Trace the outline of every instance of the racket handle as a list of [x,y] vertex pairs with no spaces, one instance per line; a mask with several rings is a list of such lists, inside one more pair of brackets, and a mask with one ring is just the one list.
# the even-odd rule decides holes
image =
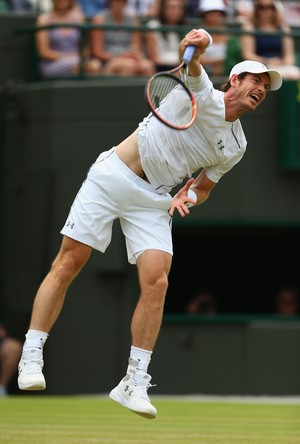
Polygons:
[[[183,55],[182,59],[185,64],[186,65],[188,65],[190,63],[194,53],[196,46],[194,45],[190,45],[188,46],[187,46]],[[211,35],[204,29],[201,28],[197,30],[200,31],[204,33],[208,36],[209,40],[209,45],[211,45],[213,41]]]
[[186,66],[187,65],[190,63],[194,53],[196,46],[194,45],[190,45],[188,46],[187,46],[183,55],[182,59]]

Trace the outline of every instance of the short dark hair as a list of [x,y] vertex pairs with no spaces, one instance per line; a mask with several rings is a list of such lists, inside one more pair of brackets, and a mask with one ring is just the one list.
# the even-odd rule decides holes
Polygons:
[[[223,84],[222,84],[220,89],[224,92],[228,91],[231,87],[230,79],[228,79],[227,83]],[[238,74],[238,76],[237,76],[239,80],[241,80],[246,77],[249,73],[245,72],[241,72],[243,73]]]

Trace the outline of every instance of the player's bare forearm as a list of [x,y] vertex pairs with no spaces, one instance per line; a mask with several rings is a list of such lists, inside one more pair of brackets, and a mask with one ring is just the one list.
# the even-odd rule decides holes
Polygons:
[[175,210],[177,210],[179,214],[183,217],[190,214],[190,207],[198,205],[202,203],[208,198],[209,194],[206,190],[197,189],[197,187],[191,186],[194,183],[195,179],[191,177],[186,183],[178,192],[172,199],[171,207],[169,211],[170,216],[174,215]]
[[199,205],[203,203],[209,198],[210,192],[216,184],[207,177],[204,170],[202,170],[195,180],[195,178],[190,178],[182,188],[178,192],[172,199],[171,207],[169,211],[170,216],[173,216],[176,210],[183,217],[190,214],[190,208],[193,206]]
[[190,188],[192,190],[196,193],[197,197],[197,204],[201,204],[205,202],[208,198],[212,189],[215,187],[216,183],[211,180],[207,177],[205,169],[203,169],[196,178]]

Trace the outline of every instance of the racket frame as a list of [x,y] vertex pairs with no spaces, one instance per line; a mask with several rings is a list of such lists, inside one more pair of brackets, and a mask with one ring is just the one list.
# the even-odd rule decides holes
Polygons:
[[[197,114],[197,104],[194,96],[189,87],[188,80],[188,65],[184,61],[178,66],[171,70],[159,72],[155,74],[151,77],[147,83],[146,88],[146,99],[154,116],[158,118],[164,124],[173,129],[180,130],[184,130],[190,128],[194,122],[196,118]],[[190,98],[191,102],[192,115],[191,119],[187,124],[183,125],[177,125],[173,124],[162,117],[157,111],[157,106],[154,105],[151,99],[150,92],[151,82],[161,76],[162,77],[164,76],[172,78],[176,80],[178,84],[182,86]],[[177,75],[174,73],[182,71],[183,80]]]

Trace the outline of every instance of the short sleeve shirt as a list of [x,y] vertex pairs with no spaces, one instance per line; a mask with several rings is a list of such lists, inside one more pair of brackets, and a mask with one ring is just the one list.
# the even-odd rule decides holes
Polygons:
[[[167,193],[186,178],[191,177],[193,173],[201,169],[205,169],[205,173],[210,180],[217,183],[224,174],[240,161],[246,150],[247,142],[239,119],[233,122],[226,122],[225,114],[224,92],[215,89],[203,67],[202,72],[198,78],[189,77],[190,87],[197,101],[198,111],[194,124],[189,129],[178,131],[170,128],[163,124],[151,113],[140,123],[137,133],[137,137],[142,166],[147,178],[154,187],[162,193]],[[168,96],[169,106],[174,109],[184,105],[184,100],[188,100],[180,90],[176,90]]]

